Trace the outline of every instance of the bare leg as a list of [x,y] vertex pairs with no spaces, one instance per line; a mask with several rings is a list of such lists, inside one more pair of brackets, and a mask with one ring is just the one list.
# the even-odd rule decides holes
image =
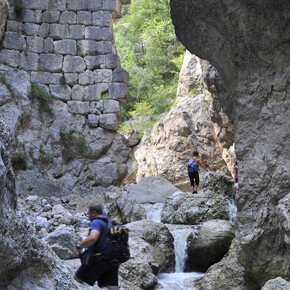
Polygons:
[[75,275],[74,274],[74,279],[78,282],[82,284],[84,282],[82,280]]
[[119,290],[119,287],[117,286],[108,286],[107,284],[107,288],[110,290]]

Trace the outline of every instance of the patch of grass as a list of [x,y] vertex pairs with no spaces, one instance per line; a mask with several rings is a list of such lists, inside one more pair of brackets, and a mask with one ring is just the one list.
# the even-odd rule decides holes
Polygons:
[[60,138],[64,148],[62,151],[63,157],[67,160],[71,159],[71,158],[75,157],[76,153],[79,154],[83,154],[85,151],[87,147],[87,141],[85,137],[76,135],[74,130],[71,129],[67,131],[66,129],[62,128],[61,127],[60,134]]
[[107,93],[101,95],[101,100],[108,100],[109,98],[109,94]]
[[48,113],[52,115],[53,114],[53,110],[49,105],[54,99],[53,95],[48,92],[44,86],[33,82],[31,83],[32,93],[32,97],[37,98],[37,99],[39,102],[39,112],[42,113]]
[[22,151],[14,154],[11,159],[13,170],[14,168],[14,171],[20,170],[24,170],[24,172],[27,168],[27,165],[28,157],[26,153],[27,152]]
[[52,102],[54,99],[53,95],[48,92],[45,88],[44,86],[34,82],[31,82],[32,94],[35,97],[39,99],[41,99],[48,102]]
[[46,152],[43,147],[43,144],[41,144],[39,149],[39,153],[38,160],[44,164],[49,164],[53,162],[53,158],[52,154]]

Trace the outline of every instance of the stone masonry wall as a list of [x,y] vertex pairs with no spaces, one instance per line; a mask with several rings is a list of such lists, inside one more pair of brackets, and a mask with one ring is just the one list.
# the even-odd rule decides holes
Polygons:
[[121,113],[119,104],[128,100],[127,86],[129,77],[127,72],[120,67],[120,61],[114,45],[114,36],[112,26],[114,17],[120,16],[121,5],[127,1],[110,0],[13,0],[11,4],[0,55],[0,62],[13,68],[27,71],[31,77],[31,83],[42,85],[52,94],[55,99],[60,100],[67,104],[69,113],[87,116],[88,123],[91,128],[100,127],[115,131],[118,127],[118,117]]

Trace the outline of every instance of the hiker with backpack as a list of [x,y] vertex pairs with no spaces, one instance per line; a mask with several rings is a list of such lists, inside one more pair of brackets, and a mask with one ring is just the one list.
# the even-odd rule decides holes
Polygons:
[[190,181],[191,185],[193,188],[193,194],[197,194],[197,192],[199,185],[199,166],[203,167],[207,172],[209,170],[203,165],[201,160],[197,157],[199,157],[199,153],[198,151],[194,151],[193,153],[193,157],[189,160],[187,166],[188,170],[188,174]]
[[[83,241],[78,244],[74,250],[75,255],[80,257],[82,265],[79,268],[74,275],[74,279],[80,283],[84,282],[92,286],[93,286],[97,280],[99,287],[106,287],[110,290],[118,290],[118,272],[119,264],[128,260],[130,256],[128,244],[128,229],[124,226],[118,224],[112,221],[106,216],[104,215],[102,206],[98,204],[89,205],[88,214],[90,220],[89,233],[87,237]],[[81,253],[82,249],[86,249],[85,251]]]

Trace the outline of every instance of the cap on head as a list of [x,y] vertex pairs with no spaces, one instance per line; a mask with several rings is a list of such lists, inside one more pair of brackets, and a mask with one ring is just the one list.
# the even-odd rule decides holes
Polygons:
[[193,154],[193,156],[199,156],[199,152],[197,151],[195,151],[191,154]]

